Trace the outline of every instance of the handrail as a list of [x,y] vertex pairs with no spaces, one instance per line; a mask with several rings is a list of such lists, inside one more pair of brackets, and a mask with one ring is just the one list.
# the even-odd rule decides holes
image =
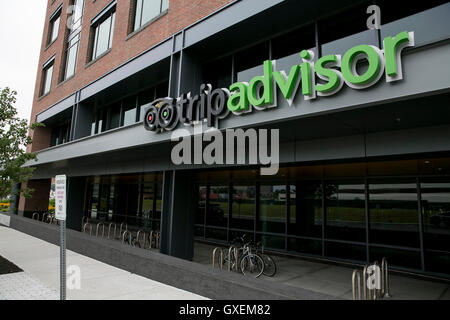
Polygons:
[[352,296],[353,300],[360,300],[362,299],[361,290],[361,272],[358,270],[354,270],[352,276]]
[[212,259],[212,267],[215,268],[215,264],[216,252],[219,251],[220,253],[220,269],[223,269],[223,250],[221,248],[217,247],[213,250]]
[[239,262],[238,255],[238,251],[239,251],[237,247],[231,246],[230,247],[228,250],[228,271],[231,271],[231,253],[233,248],[235,251],[235,261],[236,259],[235,269],[236,271],[240,270],[238,268],[238,260]]
[[[33,213],[32,218],[32,220],[38,220],[39,222],[40,214],[38,212],[34,212],[36,213]],[[37,214],[37,219],[35,219],[35,217]]]
[[105,231],[105,227],[104,223],[100,222],[97,224],[96,231],[96,237],[98,237],[99,233],[99,227],[102,226],[102,238],[104,238]]
[[389,271],[387,259],[388,258],[384,257],[382,258],[381,269],[382,278],[381,283],[381,297],[384,298],[384,297],[389,298],[393,296],[390,293],[390,288]]
[[86,230],[86,227],[89,226],[90,232],[90,236],[92,236],[92,225],[89,223],[85,223],[83,227],[83,231],[85,234]]
[[110,239],[111,228],[114,224],[114,232],[113,239],[117,238],[116,237],[116,235],[117,225],[114,223],[110,223],[108,228],[108,232],[107,239]]

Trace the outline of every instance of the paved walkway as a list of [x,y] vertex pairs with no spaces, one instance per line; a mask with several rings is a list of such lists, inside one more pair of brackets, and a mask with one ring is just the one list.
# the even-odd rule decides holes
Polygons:
[[[278,272],[273,278],[263,276],[257,279],[261,281],[271,281],[285,284],[290,286],[297,287],[345,299],[352,299],[352,294],[351,281],[353,268],[344,267],[292,258],[273,256],[278,266]],[[392,298],[394,300],[450,300],[450,287],[447,283],[441,282],[435,282],[410,278],[396,275],[390,275],[390,283]],[[195,243],[195,251],[194,261],[200,263],[207,265],[211,265],[212,253],[214,246],[201,243]]]
[[[59,247],[10,228],[0,226],[0,255],[18,266],[23,272],[12,273],[0,276],[0,300],[5,299],[59,299]],[[202,300],[207,298],[130,273],[68,250],[67,255],[67,266],[75,265],[80,267],[81,275],[81,290],[67,290],[67,299],[72,300],[86,299],[91,300]]]

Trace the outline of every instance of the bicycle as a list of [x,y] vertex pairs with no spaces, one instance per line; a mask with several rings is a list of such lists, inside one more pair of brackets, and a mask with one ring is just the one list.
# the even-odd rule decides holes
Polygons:
[[263,274],[267,276],[272,277],[276,274],[277,270],[277,266],[275,260],[269,255],[263,252],[263,247],[261,242],[258,242],[256,246],[255,253],[261,257],[264,263],[264,269]]
[[125,234],[123,238],[124,242],[125,242],[134,247],[138,246],[137,247],[141,248],[141,244],[140,243],[136,237],[135,235],[134,237],[130,231],[125,231]]
[[263,259],[258,254],[252,253],[252,249],[251,242],[249,242],[243,245],[242,252],[243,252],[242,257],[240,264],[241,271],[244,275],[248,274],[252,275],[256,278],[260,277],[262,273],[263,275],[265,265]]

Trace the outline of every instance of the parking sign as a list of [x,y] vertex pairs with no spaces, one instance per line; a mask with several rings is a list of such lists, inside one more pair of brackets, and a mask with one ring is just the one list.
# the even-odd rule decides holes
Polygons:
[[66,175],[59,175],[55,177],[55,216],[57,220],[64,221],[66,220]]

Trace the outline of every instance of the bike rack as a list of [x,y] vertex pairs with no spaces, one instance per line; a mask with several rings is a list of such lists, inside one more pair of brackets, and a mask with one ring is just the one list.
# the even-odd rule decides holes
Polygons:
[[102,238],[104,238],[105,231],[105,227],[104,223],[101,222],[97,224],[96,231],[96,237],[98,237],[99,233],[99,227],[102,226]]
[[83,227],[83,231],[85,233],[86,231],[86,229],[89,225],[90,232],[90,236],[92,236],[92,225],[89,223],[85,223]]
[[228,271],[231,271],[231,253],[234,248],[235,252],[235,258],[236,260],[235,271],[238,271],[239,269],[238,264],[239,260],[238,253],[239,252],[238,248],[234,247],[235,246],[230,246],[230,248],[228,250]]
[[145,248],[146,240],[146,232],[142,230],[138,230],[136,235],[136,239],[139,244],[141,243],[140,240],[140,234],[143,234],[144,238],[143,238],[144,240],[142,248],[146,249]]
[[123,222],[120,224],[119,235],[123,235],[122,229],[123,231],[123,227],[125,224],[125,231],[129,230],[128,229],[127,223],[125,222]]
[[46,222],[45,221],[49,214],[48,213],[44,213],[42,218],[42,222]]
[[223,250],[221,248],[217,247],[213,250],[212,259],[212,264],[213,270],[215,267],[215,260],[217,251],[221,252],[220,253],[220,269],[223,269]]
[[129,243],[131,246],[131,239],[132,235],[131,232],[130,232],[127,230],[125,230],[122,235],[122,244],[126,243],[125,242],[125,237],[128,232],[130,234],[130,238]]
[[82,225],[84,225],[84,224],[89,222],[89,218],[87,217],[83,217],[82,220]]
[[116,237],[116,235],[117,225],[114,223],[110,223],[108,228],[108,232],[107,239],[110,239],[111,229],[112,226],[114,226],[114,232],[113,239],[117,238]]
[[352,276],[352,296],[353,300],[362,300],[361,283],[361,272],[358,270],[354,270]]
[[159,249],[160,245],[160,232],[156,232],[155,247],[157,249]]
[[389,298],[393,296],[390,293],[389,271],[387,259],[388,258],[384,257],[382,258],[381,269],[381,275],[382,273],[381,280],[381,297],[384,298],[384,297]]
[[[36,212],[34,214],[33,212],[32,219],[33,220],[39,220],[37,221],[41,220],[38,218],[40,218],[40,214]],[[37,219],[34,218],[37,216]]]

